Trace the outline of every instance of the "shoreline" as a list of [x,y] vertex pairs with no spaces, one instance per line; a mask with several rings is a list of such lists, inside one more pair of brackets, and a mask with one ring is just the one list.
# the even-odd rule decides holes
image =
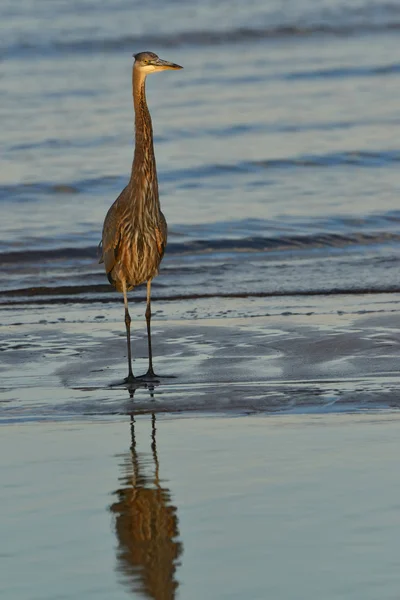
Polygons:
[[[186,303],[155,304],[153,339],[156,372],[167,376],[152,390],[138,387],[132,396],[124,386],[113,386],[126,376],[126,345],[121,302],[106,306],[64,305],[61,317],[57,307],[25,307],[23,312],[1,310],[7,324],[0,327],[2,341],[0,348],[2,384],[0,394],[3,419],[66,418],[147,412],[170,413],[206,413],[221,414],[334,412],[380,410],[400,407],[400,375],[399,368],[400,330],[399,299],[389,294],[377,304],[375,298],[363,297],[363,310],[350,298],[339,306],[336,299],[304,299],[290,306],[281,303],[225,299],[218,313],[208,302]],[[133,339],[134,373],[139,374],[147,369],[147,351],[145,321],[134,317]]]

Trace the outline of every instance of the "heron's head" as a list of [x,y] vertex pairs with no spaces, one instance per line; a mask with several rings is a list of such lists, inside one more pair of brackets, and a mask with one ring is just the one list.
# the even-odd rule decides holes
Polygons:
[[154,72],[166,70],[173,70],[182,69],[183,67],[174,63],[166,61],[161,59],[154,53],[145,51],[134,55],[135,60],[134,67],[141,72],[146,75]]

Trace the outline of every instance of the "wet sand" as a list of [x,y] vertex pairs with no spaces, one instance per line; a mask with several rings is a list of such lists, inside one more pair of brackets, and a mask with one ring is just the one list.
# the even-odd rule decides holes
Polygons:
[[399,414],[266,415],[237,417],[172,417],[143,415],[131,426],[129,417],[87,419],[78,423],[23,423],[2,427],[0,439],[0,466],[2,479],[0,537],[0,596],[8,600],[105,599],[146,598],[160,600],[170,599],[235,598],[296,600],[302,598],[385,600],[398,598],[400,575],[398,567],[400,482],[397,472],[400,425]]
[[[3,308],[1,334],[2,383],[0,396],[3,420],[47,418],[70,418],[82,416],[137,412],[183,412],[187,411],[251,413],[255,412],[359,410],[400,406],[399,381],[400,331],[399,294],[357,297],[284,299],[284,311],[279,299],[225,299],[178,303],[154,304],[153,337],[156,370],[161,376],[161,383],[150,392],[145,388],[137,389],[132,399],[124,386],[111,386],[121,382],[126,374],[126,345],[121,303],[98,305],[35,306]],[[138,375],[147,369],[145,321],[140,315],[144,304],[132,304],[134,370]]]

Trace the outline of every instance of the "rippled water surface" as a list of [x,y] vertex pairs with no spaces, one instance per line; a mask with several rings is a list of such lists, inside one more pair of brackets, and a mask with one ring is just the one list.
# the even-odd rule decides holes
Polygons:
[[130,77],[133,52],[150,49],[185,66],[184,71],[153,76],[148,81],[148,99],[153,119],[162,204],[171,231],[162,276],[155,283],[155,294],[194,296],[207,288],[208,294],[235,293],[311,292],[331,290],[395,290],[398,281],[400,124],[398,105],[400,90],[398,51],[400,8],[396,3],[319,1],[258,2],[150,2],[36,1],[16,3],[9,0],[2,3],[1,79],[3,84],[0,195],[2,230],[0,261],[5,277],[1,301],[9,305],[33,293],[38,300],[56,296],[96,298],[110,289],[95,256],[105,212],[127,182],[132,156],[133,118]]

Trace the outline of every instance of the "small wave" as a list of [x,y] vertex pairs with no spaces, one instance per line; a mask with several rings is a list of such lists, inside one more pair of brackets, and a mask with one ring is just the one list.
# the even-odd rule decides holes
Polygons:
[[[235,239],[224,238],[220,239],[205,239],[189,240],[184,242],[172,241],[168,243],[167,254],[172,256],[187,255],[227,253],[280,252],[296,250],[308,250],[328,248],[342,248],[356,245],[360,246],[393,243],[400,243],[400,233],[382,231],[374,233],[355,232],[351,233],[318,233],[307,235],[300,235],[269,237],[258,236]],[[77,247],[79,248],[68,247],[53,249],[37,249],[7,252],[0,253],[0,264],[4,265],[32,263],[47,263],[53,261],[67,260],[68,261],[97,260],[97,246]]]
[[[10,306],[35,304],[68,304],[73,303],[90,304],[95,303],[100,304],[109,303],[111,294],[116,294],[115,290],[109,285],[83,285],[81,286],[62,286],[54,287],[46,286],[35,288],[24,288],[8,290],[0,293],[0,306]],[[400,287],[395,285],[378,287],[339,287],[315,289],[304,289],[276,290],[265,292],[252,291],[240,292],[216,292],[171,294],[155,294],[153,299],[159,302],[172,302],[218,298],[235,299],[258,298],[291,297],[300,297],[339,296],[347,295],[356,296],[369,294],[400,294]],[[143,302],[143,298],[137,296],[130,299],[131,303]],[[98,294],[106,294],[101,296]]]
[[353,78],[358,77],[384,76],[387,75],[400,74],[400,63],[392,63],[385,65],[357,67],[356,66],[346,67],[301,71],[285,74],[281,77],[290,80],[298,80],[326,78],[338,79],[349,77]]
[[287,123],[283,122],[271,123],[246,123],[208,128],[204,127],[200,129],[192,130],[175,130],[170,133],[171,138],[178,139],[193,139],[194,134],[198,136],[204,135],[209,137],[218,138],[225,138],[251,134],[291,133],[317,131],[348,130],[361,127],[369,127],[374,126],[385,127],[398,126],[400,123],[400,118],[370,118],[364,119],[339,120],[314,122],[291,122]]
[[[199,180],[203,181],[208,177],[217,177],[222,175],[247,172],[262,168],[271,170],[275,169],[331,167],[341,166],[363,168],[375,168],[386,167],[400,162],[400,150],[388,150],[376,151],[355,150],[319,155],[302,155],[284,158],[276,158],[254,161],[245,161],[229,164],[207,164],[184,169],[177,169],[165,171],[159,171],[159,180],[167,182],[173,182],[180,186],[185,186],[187,181]],[[11,185],[0,185],[0,201],[24,201],[38,199],[46,195],[62,194],[97,193],[99,189],[117,193],[127,182],[127,178],[122,176],[106,176],[97,178],[93,178],[63,183],[48,182],[44,181]],[[120,188],[115,187],[117,181]]]
[[113,176],[86,179],[67,183],[39,182],[29,182],[21,184],[9,185],[0,185],[0,201],[21,200],[28,200],[36,198],[40,198],[45,195],[64,194],[77,194],[83,192],[96,192],[99,188],[108,187],[123,178]]
[[285,159],[274,159],[262,161],[255,161],[250,164],[258,166],[269,168],[306,167],[334,167],[341,166],[372,167],[378,167],[387,166],[388,164],[400,162],[400,151],[396,150],[385,150],[373,152],[371,151],[355,150],[343,152],[331,153],[323,155],[305,155],[297,157]]
[[74,248],[68,247],[52,249],[37,249],[18,251],[6,252],[0,253],[0,265],[38,263],[46,263],[54,261],[66,260],[70,261],[72,260],[81,261],[87,259],[91,259],[96,260],[97,254],[97,246],[92,246],[90,247],[86,247]]
[[318,155],[301,155],[293,157],[276,158],[254,161],[245,161],[229,164],[211,164],[183,169],[160,172],[160,179],[185,185],[185,180],[199,180],[203,181],[208,177],[216,177],[230,173],[237,173],[253,171],[260,168],[266,169],[313,168],[323,167],[328,168],[341,166],[363,168],[374,168],[385,167],[400,162],[400,150],[369,151],[361,150],[354,150]]
[[249,43],[253,41],[282,39],[289,38],[305,38],[313,36],[352,36],[367,33],[386,33],[392,31],[397,33],[400,29],[400,21],[389,19],[381,21],[374,21],[362,20],[348,23],[344,22],[305,24],[284,24],[273,27],[242,27],[226,30],[197,30],[160,34],[127,35],[113,38],[103,39],[51,40],[45,43],[41,40],[17,43],[12,46],[0,47],[0,54],[9,56],[22,54],[32,56],[36,54],[44,55],[50,51],[63,54],[76,53],[111,53],[125,51],[131,51],[136,48],[153,47],[168,48],[190,46],[215,46],[227,44]]

